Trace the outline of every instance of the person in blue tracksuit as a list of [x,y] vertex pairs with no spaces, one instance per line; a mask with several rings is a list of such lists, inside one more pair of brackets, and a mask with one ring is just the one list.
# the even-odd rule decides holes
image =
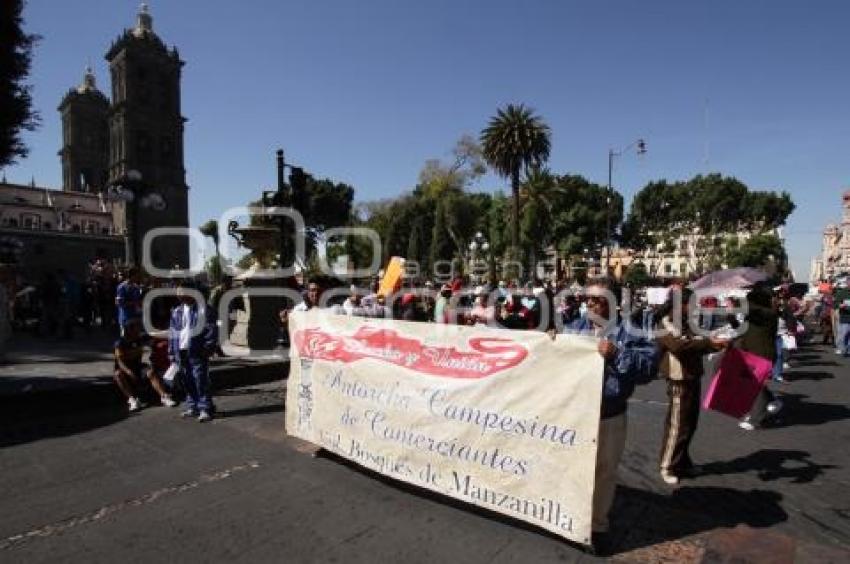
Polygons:
[[185,290],[194,286],[186,281],[178,289],[179,304],[172,309],[169,327],[169,359],[180,366],[180,373],[186,393],[186,410],[180,414],[184,417],[197,417],[198,421],[205,422],[213,419],[214,409],[210,386],[208,360],[218,344],[215,311],[200,304]]
[[614,284],[607,280],[593,280],[586,287],[588,315],[565,327],[564,332],[593,336],[599,338],[597,350],[604,359],[603,385],[597,451],[592,521],[593,545],[597,551],[605,551],[608,540],[608,514],[613,503],[616,486],[617,470],[625,445],[627,429],[626,415],[628,398],[632,395],[636,384],[645,383],[656,377],[658,361],[658,348],[650,337],[640,330],[639,324],[620,323],[609,299],[616,301]]

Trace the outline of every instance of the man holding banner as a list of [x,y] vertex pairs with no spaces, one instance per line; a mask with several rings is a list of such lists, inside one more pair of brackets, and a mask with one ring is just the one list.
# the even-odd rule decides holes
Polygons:
[[589,283],[587,291],[588,316],[567,327],[565,332],[592,335],[600,339],[597,350],[604,359],[603,386],[598,439],[592,519],[593,544],[597,551],[606,545],[609,526],[608,514],[613,503],[616,486],[617,470],[625,446],[627,431],[627,402],[637,383],[645,383],[656,377],[658,357],[657,347],[645,337],[633,334],[623,324],[618,322],[616,312],[611,309],[611,301],[616,301],[613,284],[606,280],[597,280]]

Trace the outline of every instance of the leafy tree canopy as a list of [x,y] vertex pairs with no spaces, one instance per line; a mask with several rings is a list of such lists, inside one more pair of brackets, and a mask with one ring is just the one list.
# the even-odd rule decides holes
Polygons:
[[23,0],[4,0],[0,5],[0,109],[0,169],[27,156],[28,150],[21,137],[22,131],[30,131],[35,129],[39,121],[39,116],[32,108],[31,87],[24,82],[29,74],[32,56],[32,49],[40,37],[23,32],[22,12],[24,5]]
[[664,180],[649,183],[635,196],[626,222],[623,228],[624,241],[627,245],[638,248],[648,245],[672,240],[685,233],[692,233],[696,229],[705,234],[736,233],[740,231],[767,232],[783,225],[795,207],[788,192],[750,191],[748,187],[733,177],[725,177],[719,174],[699,175],[687,181],[670,183]]

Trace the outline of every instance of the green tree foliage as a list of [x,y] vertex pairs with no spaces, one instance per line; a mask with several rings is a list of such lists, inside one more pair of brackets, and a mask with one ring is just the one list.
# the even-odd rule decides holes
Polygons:
[[704,236],[703,252],[709,260],[717,258],[723,236],[741,231],[754,231],[758,233],[765,233],[783,225],[795,207],[788,193],[750,191],[747,186],[736,179],[718,174],[711,174],[706,176],[699,175],[685,182],[668,183],[664,180],[649,183],[634,198],[627,221],[623,227],[623,240],[625,244],[634,248],[643,248],[649,245],[670,243],[682,235],[698,233]]
[[[346,226],[351,223],[354,192],[354,188],[344,183],[336,183],[328,179],[314,179],[308,176],[306,180],[306,188],[303,200],[298,204],[304,221],[306,244],[306,256],[294,258],[303,266],[315,263],[315,258],[320,242],[324,241],[324,234],[329,228]],[[279,219],[274,216],[255,215],[251,217],[251,225],[278,227],[283,220],[284,239],[285,242],[283,264],[290,264],[294,255],[295,225],[287,218]],[[254,257],[264,265],[269,265],[272,255],[279,255],[279,249],[276,244],[273,249],[254,252],[246,259],[249,264]],[[250,207],[265,207],[261,200],[248,203]]]
[[747,267],[762,268],[768,266],[775,266],[779,271],[783,270],[787,264],[787,258],[783,243],[778,237],[772,234],[759,234],[751,237],[738,246],[729,250],[726,257],[726,262],[730,268],[739,267]]
[[[608,192],[606,187],[593,183],[578,175],[566,175],[555,178],[557,199],[553,205],[552,220],[552,240],[560,252],[570,255],[582,254],[585,248],[592,250],[599,248],[607,238],[606,232],[608,211]],[[616,226],[622,221],[623,209],[623,198],[618,192],[612,191],[610,207],[611,226]]]
[[204,236],[212,239],[215,249],[215,256],[210,258],[207,264],[206,269],[210,277],[211,282],[217,284],[221,279],[222,271],[220,264],[220,244],[217,220],[211,219],[200,226],[199,230]]
[[502,256],[508,249],[510,242],[510,235],[506,227],[509,223],[510,203],[507,197],[501,192],[496,192],[491,199],[486,218],[487,222],[487,228],[483,233],[487,234],[492,253],[497,256]]
[[454,261],[462,256],[467,245],[476,231],[487,232],[491,198],[488,194],[470,193],[467,188],[485,172],[480,149],[472,137],[463,136],[454,147],[448,160],[431,159],[426,162],[419,176],[420,182],[414,190],[395,199],[363,203],[358,208],[358,224],[374,229],[382,243],[381,263],[385,264],[391,256],[402,256],[419,263],[421,273],[432,273],[435,261]]
[[21,137],[22,131],[32,131],[38,126],[39,116],[32,108],[31,87],[24,82],[29,75],[33,47],[38,40],[38,36],[24,33],[22,13],[24,5],[23,0],[4,0],[0,5],[0,169],[27,156],[28,150]]
[[641,288],[647,286],[652,279],[647,270],[646,266],[642,263],[635,263],[628,268],[624,280],[627,287],[634,288]]
[[533,166],[541,166],[548,160],[551,146],[550,129],[533,111],[522,104],[517,105],[509,104],[504,108],[500,108],[480,135],[480,139],[484,158],[491,167],[499,174],[510,179],[513,199],[512,230],[511,244],[515,248],[519,248],[520,215],[520,188],[521,172],[527,172]]

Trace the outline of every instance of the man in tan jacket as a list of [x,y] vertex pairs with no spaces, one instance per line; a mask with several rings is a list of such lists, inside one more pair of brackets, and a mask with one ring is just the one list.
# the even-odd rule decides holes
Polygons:
[[[659,373],[667,379],[669,404],[666,418],[660,458],[660,473],[664,482],[671,485],[677,485],[679,480],[693,472],[694,465],[687,450],[697,428],[700,406],[701,385],[700,380],[703,375],[703,356],[722,349],[728,345],[728,341],[694,335],[688,321],[692,291],[685,289],[671,291],[670,299],[663,309],[661,319],[661,335],[657,339],[660,356]],[[673,306],[681,299],[681,316],[675,316],[678,308]]]

